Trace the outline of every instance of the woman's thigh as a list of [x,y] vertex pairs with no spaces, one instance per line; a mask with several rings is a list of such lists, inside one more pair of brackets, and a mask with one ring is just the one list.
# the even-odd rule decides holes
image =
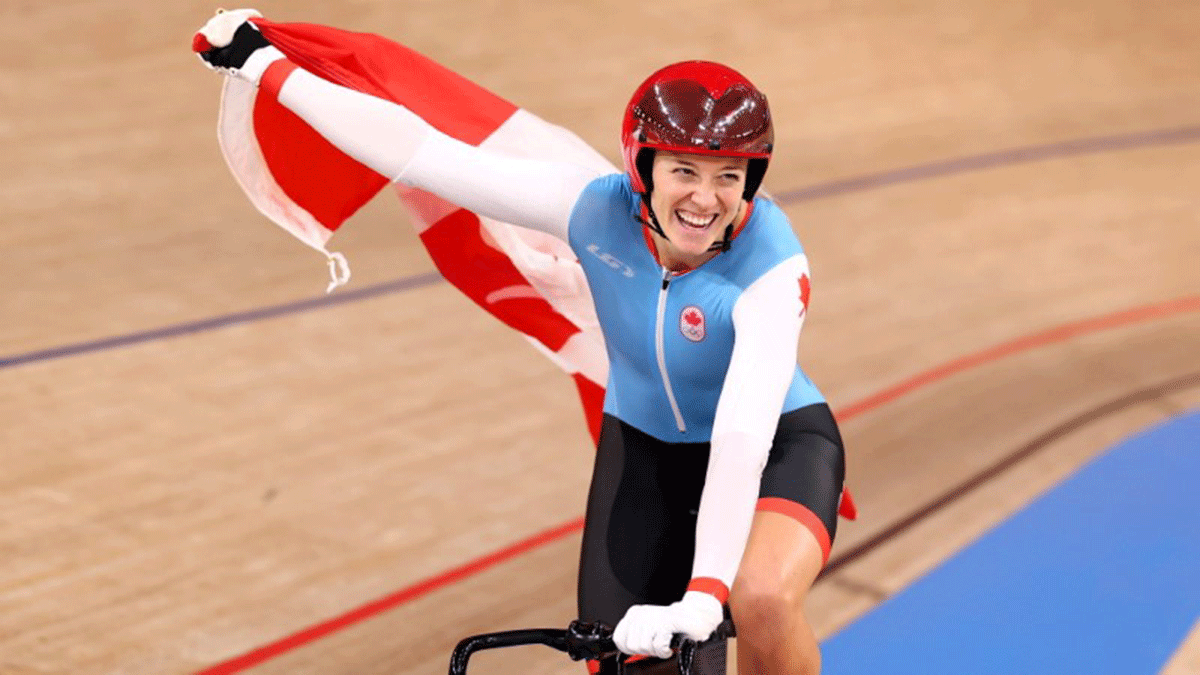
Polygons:
[[580,618],[587,621],[602,621],[613,627],[633,604],[669,604],[682,598],[690,579],[697,511],[709,454],[707,443],[676,444],[659,441],[606,414],[603,423],[589,494],[582,546],[578,593]]
[[785,413],[781,418],[769,457],[762,476],[757,511],[762,512],[776,512],[791,518],[809,530],[816,539],[822,551],[822,562],[827,559],[835,536],[845,470],[845,457],[839,430],[827,404],[816,404]]
[[[581,557],[578,592],[580,618],[585,621],[601,621],[615,627],[628,608],[636,604],[669,604],[682,598],[690,578],[693,559],[696,516],[710,449],[707,443],[673,444],[660,441],[605,415],[588,500]],[[692,675],[725,675],[726,643],[717,642],[698,649]],[[650,658],[628,664],[627,672],[642,675],[673,675],[679,672],[674,659],[663,660]],[[599,675],[610,675],[614,664],[604,663]]]

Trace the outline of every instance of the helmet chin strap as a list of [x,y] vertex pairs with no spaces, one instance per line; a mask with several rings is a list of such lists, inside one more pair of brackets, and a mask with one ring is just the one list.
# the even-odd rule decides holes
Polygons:
[[644,215],[637,219],[644,225],[648,227],[668,242],[670,240],[659,222],[650,202],[650,194],[648,190],[647,192],[642,193],[642,199],[645,212],[648,216],[648,220]]
[[725,227],[724,238],[713,243],[708,249],[708,251],[715,251],[726,252],[730,250],[734,227],[732,222]]
[[730,250],[735,228],[735,223],[748,219],[752,201],[746,200],[746,213],[740,213],[726,226],[723,239],[716,241],[709,247],[708,251],[719,251],[723,253]]

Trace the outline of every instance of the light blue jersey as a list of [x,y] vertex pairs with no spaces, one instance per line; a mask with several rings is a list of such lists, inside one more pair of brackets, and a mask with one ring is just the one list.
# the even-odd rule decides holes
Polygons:
[[[626,174],[612,174],[596,179],[586,187],[575,206],[569,224],[569,240],[585,271],[606,342],[610,370],[605,399],[605,412],[658,439],[669,442],[710,442],[716,409],[735,341],[732,311],[741,294],[760,277],[786,259],[804,253],[785,215],[770,199],[756,198],[752,215],[730,248],[691,272],[675,277],[658,264],[648,247],[638,217],[641,203]],[[825,399],[798,365],[780,413],[821,402]]]

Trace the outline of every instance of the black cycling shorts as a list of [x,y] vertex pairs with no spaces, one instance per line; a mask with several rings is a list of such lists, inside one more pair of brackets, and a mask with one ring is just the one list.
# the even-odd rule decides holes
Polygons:
[[[603,420],[587,507],[578,584],[579,617],[586,621],[601,621],[613,627],[634,604],[669,604],[681,599],[691,578],[697,512],[709,456],[709,443],[667,443],[652,437],[607,414]],[[822,402],[782,414],[761,482],[759,510],[777,510],[796,517],[824,541],[826,557],[835,533],[844,474],[844,451],[837,425],[828,406]]]

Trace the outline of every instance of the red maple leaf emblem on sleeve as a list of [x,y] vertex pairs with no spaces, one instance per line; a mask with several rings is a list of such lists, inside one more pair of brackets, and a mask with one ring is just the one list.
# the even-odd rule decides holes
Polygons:
[[684,316],[684,320],[689,324],[693,326],[697,326],[702,322],[702,318],[697,311],[689,311]]
[[809,303],[811,289],[809,279],[807,275],[802,275],[798,281],[800,289],[800,297],[802,305],[801,315],[805,314]]

